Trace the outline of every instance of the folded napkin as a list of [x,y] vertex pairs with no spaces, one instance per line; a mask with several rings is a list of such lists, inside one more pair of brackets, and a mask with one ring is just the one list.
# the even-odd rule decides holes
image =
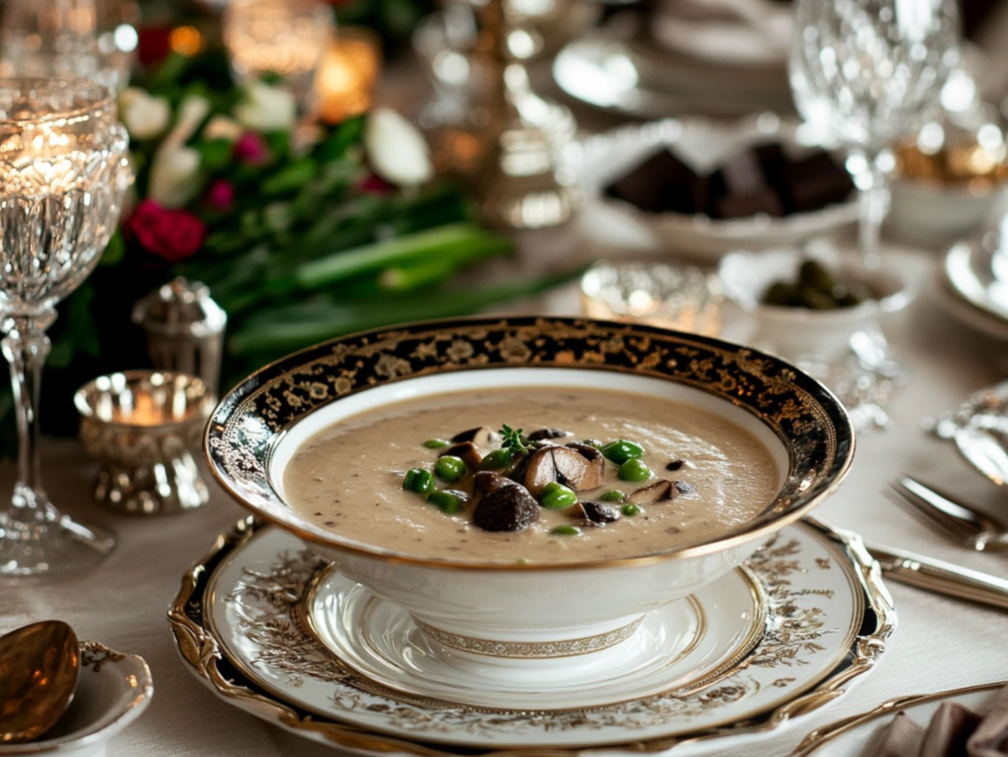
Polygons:
[[984,713],[978,713],[954,701],[942,702],[926,724],[916,722],[904,711],[898,712],[886,727],[877,733],[858,757],[1006,757],[1008,753],[1008,687],[1002,689]]

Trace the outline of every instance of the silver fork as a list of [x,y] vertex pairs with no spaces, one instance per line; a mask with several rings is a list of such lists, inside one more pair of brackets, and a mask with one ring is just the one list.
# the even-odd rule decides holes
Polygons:
[[968,506],[951,495],[924,484],[909,476],[902,476],[887,490],[894,500],[936,530],[957,543],[977,551],[990,551],[1008,548],[1008,528],[997,520]]

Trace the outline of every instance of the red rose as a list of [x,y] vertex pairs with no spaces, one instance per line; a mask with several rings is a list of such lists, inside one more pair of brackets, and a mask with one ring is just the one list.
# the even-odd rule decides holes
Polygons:
[[126,232],[140,244],[146,251],[163,258],[171,263],[178,263],[194,255],[200,248],[206,236],[206,228],[203,222],[186,211],[165,208],[151,200],[143,200],[136,208],[126,223]]

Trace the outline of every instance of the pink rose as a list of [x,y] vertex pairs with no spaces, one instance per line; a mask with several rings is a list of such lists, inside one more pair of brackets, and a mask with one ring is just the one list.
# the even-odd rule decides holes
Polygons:
[[187,211],[164,208],[152,200],[143,200],[136,208],[127,221],[125,227],[126,233],[137,241],[147,252],[161,257],[171,263],[177,263],[187,259],[196,253],[201,247],[206,235],[206,228],[203,222]]
[[244,163],[251,165],[262,165],[271,160],[267,144],[259,134],[252,132],[246,132],[234,144],[234,157]]
[[235,198],[235,190],[233,185],[226,180],[221,179],[214,182],[209,188],[205,197],[205,201],[209,207],[215,210],[221,211],[229,209],[233,205]]

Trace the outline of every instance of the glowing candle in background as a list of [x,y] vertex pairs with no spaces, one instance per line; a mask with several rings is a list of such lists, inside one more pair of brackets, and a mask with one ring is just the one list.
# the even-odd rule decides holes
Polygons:
[[348,118],[365,113],[370,107],[374,88],[381,70],[381,53],[378,37],[367,29],[343,27],[339,30],[336,38],[323,57],[316,78],[316,93],[319,115],[322,120],[329,123],[337,123]]

